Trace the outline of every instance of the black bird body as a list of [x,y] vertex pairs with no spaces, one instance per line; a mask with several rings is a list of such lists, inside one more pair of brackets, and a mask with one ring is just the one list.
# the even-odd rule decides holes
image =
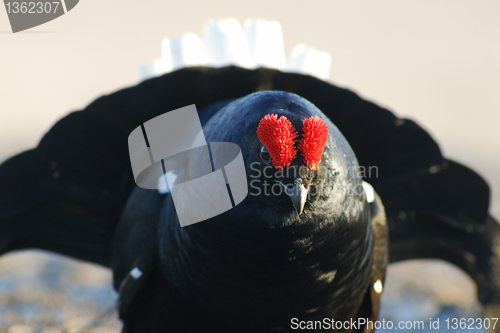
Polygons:
[[[317,184],[318,193],[310,199],[303,214],[297,214],[286,194],[273,195],[271,191],[264,193],[263,183],[275,181],[276,177],[263,177],[278,171],[260,160],[261,144],[255,132],[260,119],[270,113],[287,116],[298,127],[304,119],[312,115],[325,116],[314,106],[299,96],[282,92],[271,91],[253,94],[228,104],[213,115],[203,128],[208,142],[233,142],[241,147],[248,174],[248,183],[254,182],[254,188],[243,202],[228,212],[197,224],[185,227],[180,226],[171,197],[144,200],[157,203],[157,207],[151,207],[155,219],[145,218],[136,210],[142,210],[144,197],[160,196],[152,191],[136,189],[123,214],[125,227],[119,228],[114,241],[116,251],[112,263],[121,263],[124,248],[130,265],[121,268],[114,267],[116,288],[132,267],[138,251],[122,245],[131,242],[143,243],[145,239],[130,240],[143,232],[131,232],[138,222],[148,220],[159,220],[155,241],[159,246],[144,256],[151,257],[157,252],[157,258],[161,271],[156,272],[173,291],[175,300],[163,298],[160,302],[169,303],[174,307],[184,303],[184,308],[176,318],[180,329],[190,317],[201,318],[204,326],[193,328],[193,332],[198,329],[218,331],[241,331],[242,327],[248,327],[250,331],[289,330],[291,317],[303,320],[321,320],[325,318],[346,319],[357,318],[359,308],[370,285],[374,248],[374,234],[369,208],[357,173],[358,165],[353,152],[337,128],[329,121],[330,137],[318,172],[309,171],[314,175],[309,185]],[[142,316],[131,316],[130,325],[140,325],[133,330],[141,331],[145,322],[173,321],[159,310],[155,319],[145,321]],[[293,173],[293,168],[301,163],[299,158],[282,174]],[[265,173],[264,167],[274,170]]]
[[[0,252],[37,247],[101,264],[113,268],[114,286],[120,293],[119,310],[126,332],[285,332],[291,330],[291,319],[308,320],[366,318],[376,321],[389,251],[394,261],[420,257],[442,258],[460,266],[477,281],[480,300],[485,304],[495,304],[499,299],[497,264],[498,225],[488,214],[489,191],[485,182],[469,169],[443,158],[437,145],[427,133],[411,120],[398,119],[390,112],[348,91],[311,77],[267,69],[249,70],[229,66],[221,69],[187,68],[98,99],[83,111],[75,112],[58,122],[44,137],[37,148],[11,158],[0,167]],[[260,158],[261,144],[255,132],[260,119],[267,114],[285,115],[300,132],[302,120],[315,114],[327,121],[330,135],[318,171],[306,170],[308,185],[320,190],[308,200],[302,214],[297,213],[285,194],[267,196],[250,194],[235,208],[209,220],[185,227],[178,222],[171,196],[135,187],[127,147],[127,137],[133,129],[153,117],[190,104],[197,105],[207,142],[234,142],[241,148],[249,183],[257,179],[256,187],[261,189],[266,180],[260,171],[266,166]],[[368,181],[378,192],[369,201],[361,187],[362,180]],[[304,164],[299,156],[287,169],[298,168]],[[277,175],[270,180],[292,181],[294,177]],[[386,216],[393,244],[389,249]],[[369,326],[345,331],[370,331]]]

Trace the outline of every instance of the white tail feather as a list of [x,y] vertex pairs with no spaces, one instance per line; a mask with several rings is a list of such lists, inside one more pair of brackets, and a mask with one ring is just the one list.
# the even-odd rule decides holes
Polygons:
[[180,37],[163,39],[162,44],[162,57],[165,63],[169,64],[172,70],[176,70],[184,67],[206,65],[206,58],[203,41],[195,34],[191,32]]
[[172,71],[172,68],[170,63],[166,62],[162,59],[157,59],[151,64],[143,64],[139,66],[138,70],[138,74],[140,81],[152,78],[158,76],[162,75],[171,71]]
[[239,22],[233,18],[222,20],[210,20],[205,26],[203,36],[207,58],[207,64],[215,67],[226,66],[231,64],[235,64],[243,67],[250,68],[254,66],[254,62],[250,54],[246,40],[243,31]]
[[286,70],[292,72],[304,73],[313,75],[326,80],[329,77],[331,60],[331,56],[326,52],[317,51],[313,48],[300,43],[293,50],[287,62]]
[[250,53],[253,58],[255,63],[255,67],[267,67],[279,69],[285,69],[286,61],[282,31],[281,26],[278,22],[274,21],[254,20],[246,20],[244,25],[245,29],[245,34]]
[[267,67],[312,75],[325,79],[329,77],[331,61],[331,56],[326,52],[318,51],[311,47],[300,44],[294,48],[287,62],[286,60],[281,25],[277,21],[254,20],[245,20],[245,31],[234,17],[222,20],[210,20],[205,26],[203,32],[203,41],[196,35],[191,33],[175,38],[167,38],[162,41],[162,58],[155,60],[153,64],[139,66],[139,79],[143,80],[185,67],[203,65],[219,67],[233,64],[245,68]]

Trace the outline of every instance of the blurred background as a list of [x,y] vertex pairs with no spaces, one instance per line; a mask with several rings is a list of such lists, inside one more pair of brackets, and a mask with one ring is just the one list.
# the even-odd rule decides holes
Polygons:
[[[492,189],[491,212],[500,217],[500,62],[500,2],[494,0],[472,1],[457,0],[437,1],[295,1],[174,1],[82,0],[72,11],[53,21],[26,31],[12,34],[5,10],[0,9],[0,162],[15,153],[34,146],[55,121],[69,112],[83,108],[97,97],[137,83],[137,67],[161,57],[161,38],[191,32],[201,35],[206,20],[234,17],[241,22],[251,17],[279,21],[282,26],[287,57],[295,45],[302,43],[330,53],[332,60],[329,81],[346,85],[364,97],[391,109],[399,116],[413,119],[432,134],[445,155],[474,169],[488,181]],[[0,332],[119,332],[120,325],[113,307],[116,297],[110,287],[111,274],[103,268],[39,251],[27,251],[0,257]],[[475,299],[475,286],[456,268],[438,262],[426,261],[391,265],[386,285],[382,314],[388,320],[428,320],[432,318],[481,316],[481,310]]]

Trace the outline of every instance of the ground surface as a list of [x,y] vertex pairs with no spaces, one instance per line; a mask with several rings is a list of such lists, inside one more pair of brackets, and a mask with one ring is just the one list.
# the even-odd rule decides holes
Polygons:
[[27,251],[9,255],[0,259],[0,332],[15,333],[50,333],[65,332],[69,333],[84,332],[114,333],[119,332],[121,327],[114,309],[116,294],[111,287],[111,272],[95,265],[81,263],[70,259],[42,252]]
[[[121,326],[114,308],[116,294],[111,287],[111,273],[106,269],[44,252],[27,251],[11,254],[0,258],[0,333],[50,333],[65,332],[69,333],[84,332],[111,333],[120,332]],[[423,320],[428,328],[429,317],[436,321],[440,317],[441,328],[445,327],[444,319],[449,318],[474,318],[481,317],[481,310],[475,299],[475,287],[469,279],[454,267],[436,262],[415,262],[399,264],[391,266],[385,288],[381,318],[395,322]],[[427,330],[413,330],[417,332],[436,332]],[[392,330],[380,330],[380,332],[388,332]],[[446,332],[446,328],[439,331]]]

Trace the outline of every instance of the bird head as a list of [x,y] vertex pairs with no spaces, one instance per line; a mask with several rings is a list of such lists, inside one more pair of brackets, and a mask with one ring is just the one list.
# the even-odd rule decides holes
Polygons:
[[346,199],[351,206],[364,200],[361,181],[356,172],[358,164],[354,154],[344,137],[331,121],[314,105],[298,95],[280,91],[265,91],[252,94],[234,101],[230,103],[207,123],[205,130],[208,141],[227,141],[237,143],[242,151],[246,166],[249,194],[246,200],[248,205],[252,205],[258,210],[263,210],[272,225],[286,225],[302,219],[307,214],[321,214],[327,206],[344,209]]
[[302,214],[312,184],[311,179],[312,173],[309,171],[318,171],[318,164],[322,158],[324,149],[328,138],[328,128],[325,121],[316,115],[303,120],[302,127],[303,136],[298,142],[295,128],[285,115],[279,118],[276,114],[267,114],[262,118],[256,131],[259,139],[262,144],[260,152],[260,156],[263,162],[268,164],[271,162],[274,167],[279,171],[284,171],[284,168],[288,168],[296,157],[297,151],[301,152],[303,163],[294,166],[298,166],[298,170],[293,169],[293,183],[285,183],[278,178],[286,179],[286,177],[275,176],[276,183],[282,186],[283,191],[288,195],[295,209],[299,215]]

